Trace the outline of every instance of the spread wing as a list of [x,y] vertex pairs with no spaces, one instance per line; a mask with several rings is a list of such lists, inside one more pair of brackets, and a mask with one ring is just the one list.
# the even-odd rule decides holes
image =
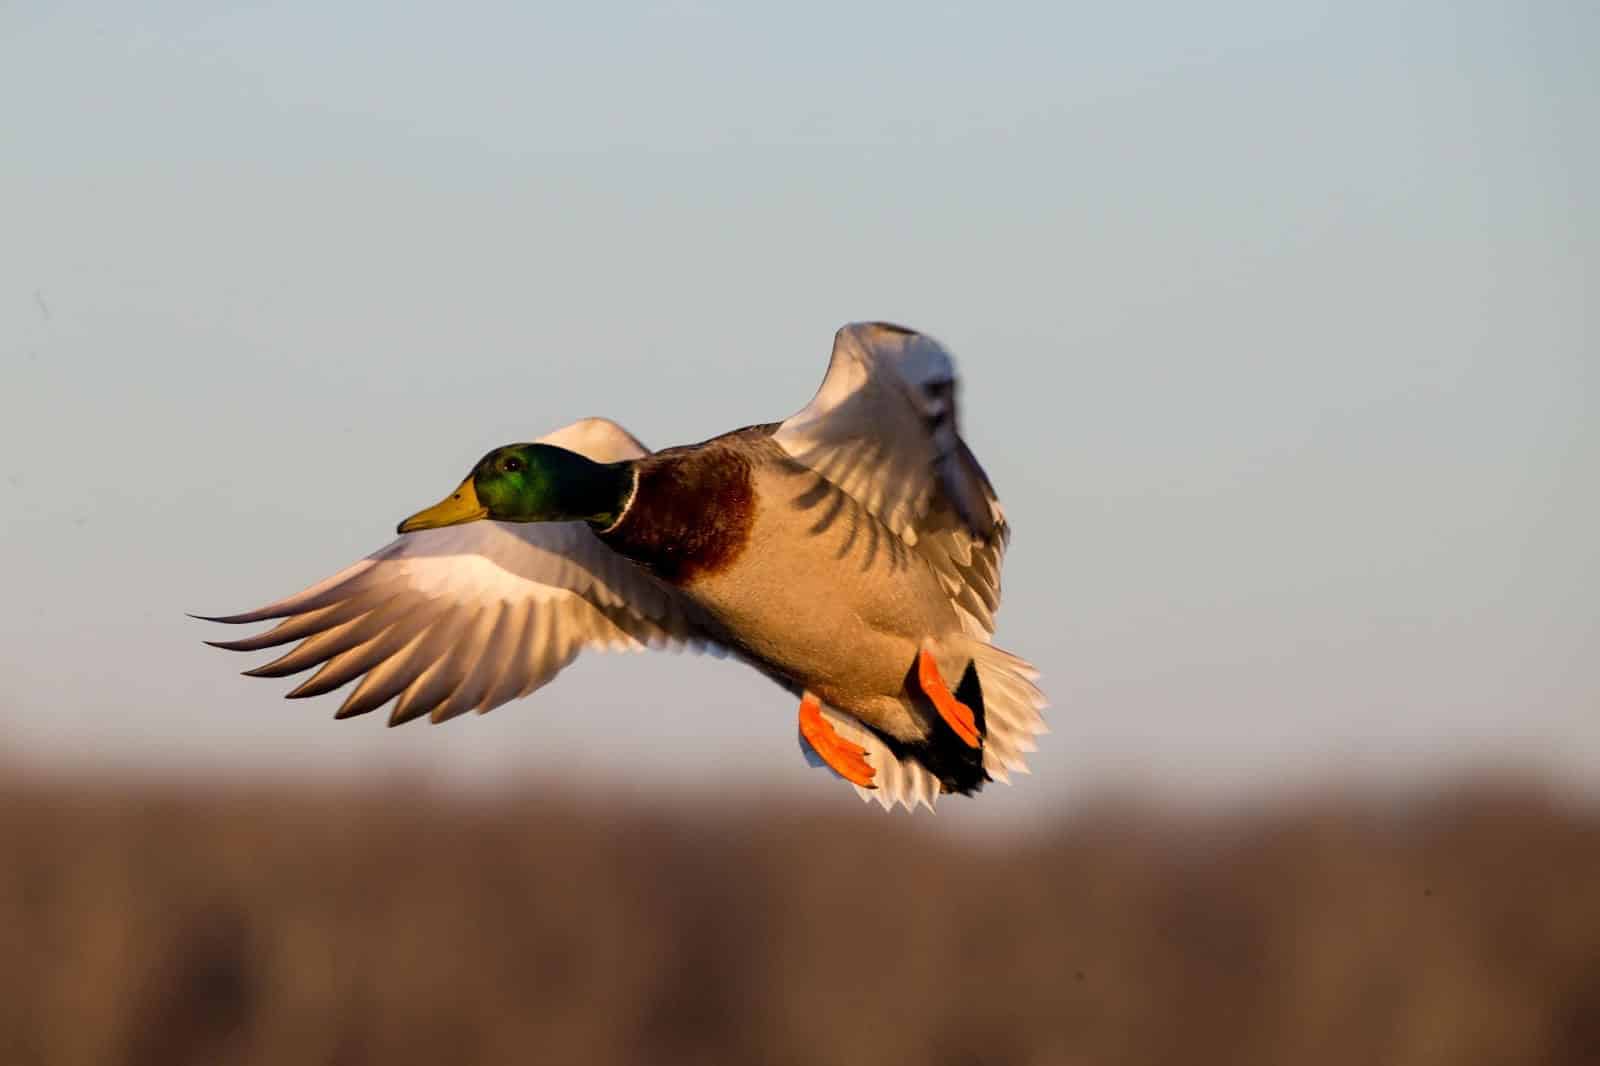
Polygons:
[[[612,650],[673,646],[724,654],[695,618],[694,609],[674,592],[601,543],[584,523],[503,523],[482,521],[409,533],[318,585],[254,611],[210,620],[239,624],[282,618],[275,628],[253,637],[215,644],[226,649],[248,651],[300,642],[283,657],[247,673],[253,676],[279,677],[321,667],[288,695],[292,698],[320,695],[361,677],[338,711],[338,718],[365,713],[396,699],[391,725],[426,715],[439,722],[471,710],[486,711],[545,685],[585,648]],[[636,439],[608,420],[587,418],[540,439],[606,463],[649,454]]]
[[789,455],[845,491],[926,558],[943,581],[971,634],[982,637],[991,635],[999,602],[999,572],[1009,530],[992,484],[959,434],[957,411],[957,378],[950,354],[935,340],[919,333],[883,323],[856,323],[842,328],[836,336],[827,375],[812,402],[774,429],[773,438]]

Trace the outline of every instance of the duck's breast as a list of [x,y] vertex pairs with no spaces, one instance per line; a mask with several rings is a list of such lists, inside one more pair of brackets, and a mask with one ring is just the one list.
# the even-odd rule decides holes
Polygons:
[[853,499],[787,456],[771,456],[751,466],[751,510],[745,540],[736,557],[721,569],[705,569],[683,586],[685,592],[712,613],[749,651],[836,706],[848,710],[876,697],[899,697],[921,641],[960,631],[960,622],[937,578],[921,557]]

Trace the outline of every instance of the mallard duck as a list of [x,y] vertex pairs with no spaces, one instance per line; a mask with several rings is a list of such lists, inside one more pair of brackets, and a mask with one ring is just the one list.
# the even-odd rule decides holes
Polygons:
[[545,685],[584,649],[686,648],[741,659],[799,698],[798,731],[802,752],[884,806],[932,806],[940,793],[969,794],[1024,767],[1046,705],[1031,665],[991,644],[1008,525],[989,479],[957,432],[956,377],[948,351],[925,334],[885,323],[859,323],[837,332],[826,376],[812,401],[785,421],[747,427],[695,444],[652,452],[614,421],[586,418],[530,443],[507,444],[486,454],[447,498],[399,523],[397,540],[325,581],[257,610],[208,620],[238,624],[283,619],[267,633],[214,645],[247,652],[299,641],[286,655],[246,675],[277,678],[321,666],[287,696],[318,696],[359,678],[335,717],[361,715],[393,701],[390,725],[426,716],[439,723],[471,710],[485,712]]

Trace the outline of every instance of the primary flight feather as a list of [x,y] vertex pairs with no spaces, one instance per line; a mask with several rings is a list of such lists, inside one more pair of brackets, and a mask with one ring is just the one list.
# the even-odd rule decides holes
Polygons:
[[651,452],[618,425],[605,419],[584,419],[530,443],[503,446],[484,456],[450,497],[399,524],[400,538],[331,578],[255,611],[210,620],[231,623],[282,620],[263,634],[215,645],[244,652],[296,643],[286,655],[246,673],[275,678],[318,668],[288,696],[317,696],[357,680],[336,716],[360,715],[392,702],[391,725],[428,715],[435,723],[525,696],[552,679],[584,649],[684,648],[740,658],[800,698],[799,730],[803,752],[885,806],[933,804],[940,792],[975,793],[986,781],[1025,771],[1046,705],[1031,665],[991,645],[1008,526],[992,485],[958,432],[954,364],[945,348],[924,334],[882,323],[860,323],[839,330],[826,376],[811,403],[783,422],[751,426],[693,445]]

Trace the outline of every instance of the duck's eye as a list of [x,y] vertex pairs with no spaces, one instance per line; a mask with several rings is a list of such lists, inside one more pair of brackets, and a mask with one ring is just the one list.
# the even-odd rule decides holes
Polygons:
[[502,463],[501,468],[503,472],[512,473],[519,471],[523,468],[523,464],[521,460],[517,458],[507,458]]

